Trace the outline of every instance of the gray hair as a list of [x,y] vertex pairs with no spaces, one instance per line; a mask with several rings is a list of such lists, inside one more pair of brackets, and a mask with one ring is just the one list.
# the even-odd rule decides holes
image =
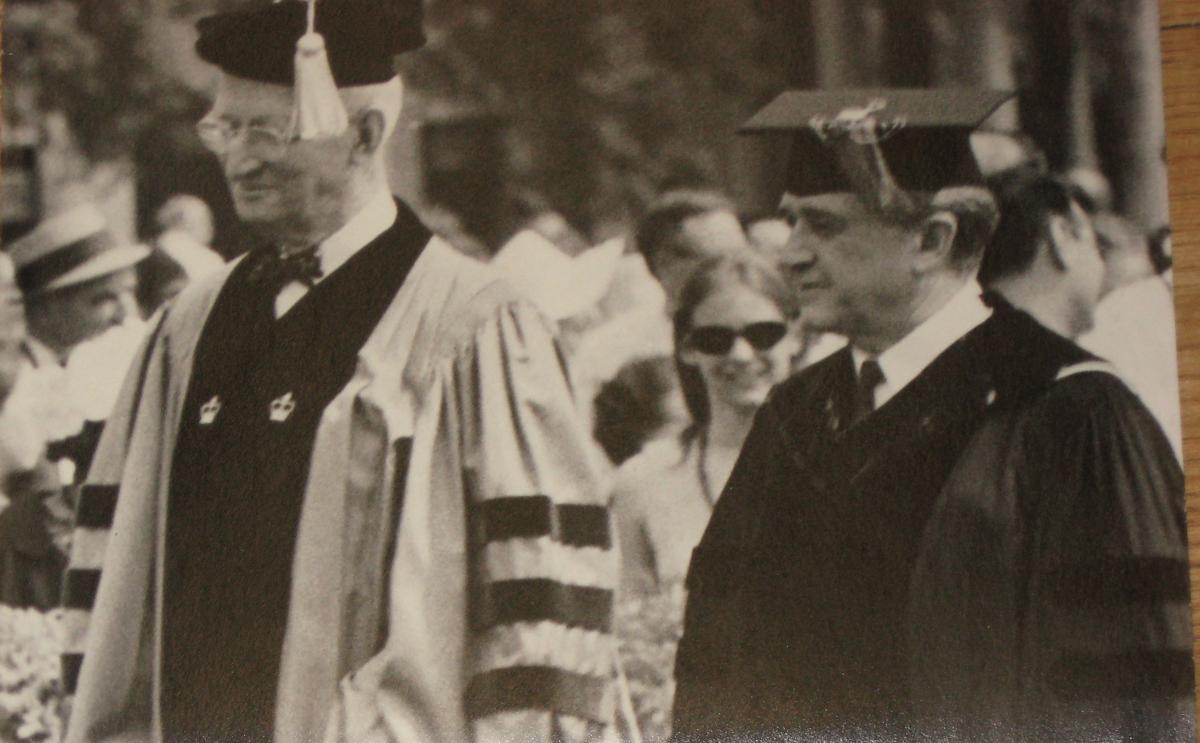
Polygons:
[[371,110],[378,111],[384,119],[383,141],[389,139],[394,132],[403,106],[403,85],[398,75],[382,83],[348,87],[338,89],[348,114],[352,118]]

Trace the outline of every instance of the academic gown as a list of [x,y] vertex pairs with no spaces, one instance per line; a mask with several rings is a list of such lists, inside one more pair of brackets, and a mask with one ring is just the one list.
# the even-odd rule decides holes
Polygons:
[[856,425],[848,425],[854,392],[853,361],[845,349],[781,385],[762,408],[688,572],[689,599],[677,663],[674,737],[678,740],[1034,740],[1192,740],[1191,665],[1182,479],[1168,442],[1138,400],[1092,357],[998,299],[992,316],[947,349],[895,397]]
[[[549,323],[483,265],[462,256],[437,237],[413,241],[415,219],[402,203],[396,225],[327,278],[270,329],[288,340],[263,351],[261,327],[223,337],[222,308],[238,291],[241,262],[185,291],[159,321],[128,380],[82,495],[66,591],[72,651],[64,660],[66,674],[79,673],[68,740],[161,740],[184,721],[165,707],[189,692],[185,681],[208,660],[227,662],[252,652],[254,678],[228,677],[237,698],[217,698],[218,705],[272,696],[268,719],[275,741],[398,741],[587,739],[601,735],[612,720],[611,607],[615,570],[607,511]],[[321,287],[371,250],[405,252],[411,267],[397,290],[384,296],[379,320],[357,328],[354,316],[323,315],[289,336],[288,315],[320,304]],[[207,655],[178,651],[202,637],[205,616],[216,633],[242,629],[268,646],[248,647],[241,637]],[[204,359],[214,347],[232,358],[254,358],[272,374]],[[212,591],[227,592],[213,599],[245,621],[231,624],[203,601]],[[365,289],[361,298],[342,296],[356,312],[380,294]],[[377,280],[405,267],[406,257],[392,254]],[[365,336],[349,356],[343,350],[355,332]],[[254,451],[241,463],[231,454],[248,444]],[[233,584],[250,578],[254,596]],[[172,520],[185,515],[196,528]]]
[[14,395],[4,402],[17,408],[0,421],[8,430],[0,432],[0,448],[9,449],[0,453],[0,491],[9,502],[0,510],[0,604],[48,611],[60,604],[76,485],[89,467],[104,423],[88,420],[67,394],[65,370],[44,346],[29,341],[23,345],[26,357]]

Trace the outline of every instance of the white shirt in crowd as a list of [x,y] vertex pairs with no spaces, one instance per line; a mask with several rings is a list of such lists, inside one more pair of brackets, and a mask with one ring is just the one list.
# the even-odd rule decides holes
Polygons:
[[1182,461],[1182,438],[1179,381],[1177,364],[1174,309],[1170,277],[1154,275],[1118,288],[1105,297],[1097,307],[1093,329],[1079,339],[1079,344],[1091,352],[1108,360],[1155,417],[1169,440],[1177,457]]

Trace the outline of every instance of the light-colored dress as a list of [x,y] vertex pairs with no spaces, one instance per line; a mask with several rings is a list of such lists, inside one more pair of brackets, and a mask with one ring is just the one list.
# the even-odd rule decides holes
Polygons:
[[685,444],[677,437],[669,437],[652,442],[622,466],[615,476],[613,502],[621,553],[621,589],[623,593],[648,593],[684,580],[693,549],[700,541],[712,513],[712,497],[707,493],[701,474],[699,440]]

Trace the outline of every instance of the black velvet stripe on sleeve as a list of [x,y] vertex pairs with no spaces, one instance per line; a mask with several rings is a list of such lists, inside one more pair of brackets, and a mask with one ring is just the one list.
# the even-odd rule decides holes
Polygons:
[[465,708],[470,719],[477,719],[501,712],[525,709],[543,709],[601,723],[608,721],[607,711],[610,707],[610,685],[607,679],[584,675],[544,666],[520,666],[489,671],[472,678],[464,695]]
[[65,653],[61,655],[61,671],[64,688],[67,694],[74,694],[77,688],[79,676],[83,659],[83,653]]
[[93,485],[81,486],[76,516],[76,524],[77,528],[98,529],[111,528],[116,505],[118,489],[116,485]]
[[484,587],[479,606],[477,630],[520,622],[551,621],[568,626],[603,632],[610,631],[613,600],[612,592],[606,589],[569,585],[546,579],[525,579],[495,582]]
[[1049,575],[1046,584],[1051,590],[1055,602],[1063,606],[1088,607],[1121,606],[1170,602],[1186,603],[1189,599],[1189,583],[1188,564],[1182,560],[1156,557],[1127,558],[1094,561],[1062,567]]
[[1051,671],[1048,686],[1059,700],[1096,701],[1129,699],[1190,698],[1193,692],[1193,661],[1190,651],[1179,650],[1140,651],[1097,653],[1074,652],[1064,653]]
[[534,538],[549,536],[556,541],[570,546],[608,548],[612,545],[607,510],[602,506],[571,504],[555,505],[549,497],[540,495],[495,498],[482,503],[480,507],[487,541],[492,542],[518,538]]
[[77,609],[89,611],[93,608],[102,572],[98,569],[71,568],[65,573],[64,600],[64,607],[68,609]]

